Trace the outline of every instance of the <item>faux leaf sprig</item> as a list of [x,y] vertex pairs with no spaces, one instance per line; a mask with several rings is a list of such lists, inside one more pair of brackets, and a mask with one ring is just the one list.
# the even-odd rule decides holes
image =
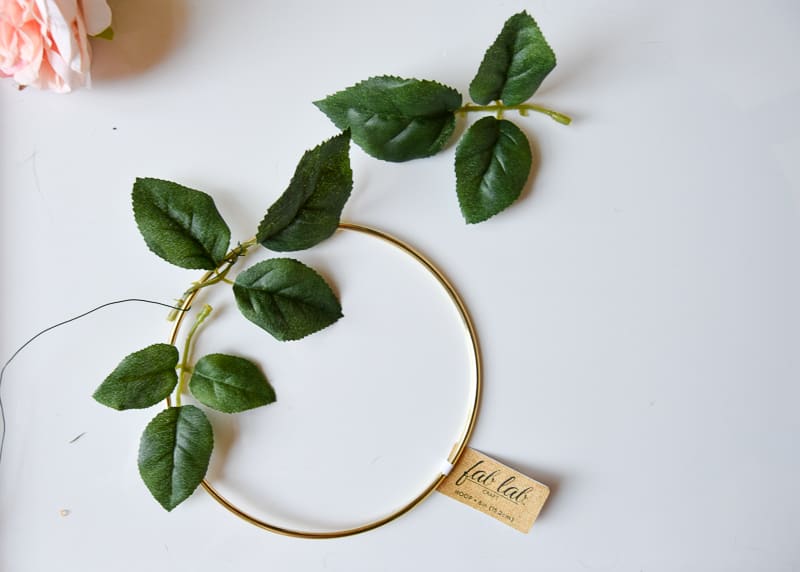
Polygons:
[[[117,410],[148,408],[174,395],[174,400],[147,425],[141,437],[138,461],[140,476],[156,500],[169,511],[189,497],[205,476],[213,448],[213,429],[201,407],[182,402],[187,387],[199,404],[226,413],[236,413],[275,402],[275,391],[257,364],[243,357],[216,353],[203,356],[192,365],[191,356],[194,337],[213,309],[206,305],[197,315],[185,339],[182,352],[173,344],[157,343],[126,356],[94,393],[95,400]],[[329,237],[337,228],[340,214],[353,186],[349,157],[349,131],[328,140],[304,154],[286,191],[267,211],[255,237],[230,248],[230,230],[209,194],[167,181],[149,178],[135,181],[132,196],[135,220],[148,248],[160,257],[177,266],[208,271],[185,291],[178,303],[183,306],[188,295],[209,286],[229,282],[227,276],[238,260],[259,243],[277,251],[306,249]],[[341,307],[330,286],[315,270],[291,258],[275,258],[257,263],[238,274],[232,284],[234,298],[243,316],[281,341],[297,340],[332,324],[342,316]]]
[[[532,17],[524,12],[512,16],[487,51],[469,90],[474,103],[463,104],[459,91],[434,81],[383,76],[373,77],[315,103],[343,132],[304,153],[286,190],[266,212],[254,237],[230,247],[231,231],[207,193],[155,178],[137,178],[131,193],[135,221],[151,252],[177,267],[207,270],[178,300],[179,311],[188,311],[187,302],[198,291],[217,284],[229,284],[241,315],[280,341],[299,340],[336,322],[342,315],[341,305],[330,286],[315,270],[292,258],[278,257],[262,261],[238,273],[233,281],[227,277],[239,260],[258,244],[275,252],[304,250],[333,235],[353,186],[349,152],[351,139],[369,154],[380,159],[399,162],[434,155],[446,147],[455,130],[457,114],[493,112],[470,126],[459,140],[455,154],[456,191],[462,214],[468,223],[482,222],[510,206],[521,194],[533,164],[529,140],[516,124],[502,116],[509,111],[543,113],[566,125],[569,117],[527,101],[555,65],[555,57]],[[153,496],[168,511],[190,496],[205,477],[213,448],[213,428],[200,406],[182,403],[187,388],[199,405],[232,414],[274,403],[277,395],[258,365],[244,357],[213,353],[192,361],[193,340],[212,310],[207,304],[197,315],[184,340],[182,351],[170,343],[157,343],[126,356],[93,393],[97,402],[118,410],[146,408],[164,402],[168,406],[151,420],[141,436],[138,461],[140,475]]]
[[509,18],[496,40],[487,50],[468,91],[475,103],[462,104],[462,95],[455,89],[433,81],[386,76],[372,77],[316,102],[316,106],[340,129],[351,129],[353,141],[369,154],[381,160],[400,162],[434,155],[446,147],[455,129],[457,115],[478,112],[494,112],[498,117],[487,116],[468,128],[458,143],[455,158],[456,190],[461,211],[467,223],[482,222],[504,210],[520,196],[532,167],[532,153],[526,136],[514,123],[503,117],[506,112],[516,111],[525,116],[530,111],[544,113],[560,123],[569,124],[572,120],[565,115],[532,103],[526,103],[556,64],[555,56],[533,18],[525,11]]

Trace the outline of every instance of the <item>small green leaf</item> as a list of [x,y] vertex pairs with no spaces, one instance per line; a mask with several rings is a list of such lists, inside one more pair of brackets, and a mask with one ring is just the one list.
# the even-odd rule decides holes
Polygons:
[[189,386],[192,393],[200,402],[209,407],[227,413],[236,413],[275,402],[275,392],[259,368],[252,362],[244,358],[221,354],[211,354],[203,357],[195,365]]
[[180,267],[194,269],[214,269],[223,261],[229,245],[230,231],[217,209],[212,198],[205,193],[172,182],[149,178],[138,178],[134,185],[132,194],[134,214],[137,225],[150,250],[163,259]]
[[206,474],[213,446],[213,433],[211,425],[203,412],[195,406],[187,405],[180,407],[172,407],[165,410],[152,419],[143,432],[139,448],[138,463],[140,475],[153,496],[166,510],[170,511],[190,496],[200,483]]
[[380,76],[371,78],[314,103],[340,130],[351,129],[353,141],[374,157],[385,160],[399,162],[433,155],[445,146],[455,127],[455,111],[461,107],[462,96],[454,89],[433,81],[401,78],[390,76]]
[[322,329],[337,321],[342,316],[341,307],[333,292],[323,278],[312,269],[296,260],[283,258],[263,261],[237,275],[233,290],[239,309],[245,317],[281,341],[297,340]]
[[529,174],[532,164],[532,157],[529,143],[525,135],[512,122],[505,120],[499,120],[487,115],[469,128],[460,141],[455,155],[456,188],[460,206],[463,215],[468,223],[475,223],[483,221],[505,209],[519,197]]
[[353,185],[349,154],[350,133],[347,131],[324,142],[304,154],[286,191],[270,208],[258,227],[257,240],[264,246],[275,251],[289,251],[310,248],[333,234],[337,228],[343,207],[349,197]]
[[177,348],[171,344],[158,343],[126,356],[110,375],[102,383],[92,396],[100,403],[117,410],[137,409],[149,407],[165,399],[173,390],[177,382],[176,368],[179,357]]
[[478,71],[469,88],[471,98],[478,104],[484,105],[496,100],[502,100],[505,105],[516,105],[524,102],[533,95],[544,79],[556,65],[556,58],[534,20],[527,12],[524,11],[513,16],[507,20],[500,34],[486,52]]
[[107,40],[113,40],[115,34],[113,28],[109,26],[99,33],[91,37],[99,38]]

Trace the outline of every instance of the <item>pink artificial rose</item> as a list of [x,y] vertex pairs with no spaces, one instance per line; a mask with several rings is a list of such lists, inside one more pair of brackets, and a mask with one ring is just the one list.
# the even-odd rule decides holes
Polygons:
[[64,93],[78,87],[89,85],[90,53],[88,37],[99,34],[109,27],[111,22],[111,12],[106,0],[0,0],[0,77],[12,77],[21,86],[33,86]]

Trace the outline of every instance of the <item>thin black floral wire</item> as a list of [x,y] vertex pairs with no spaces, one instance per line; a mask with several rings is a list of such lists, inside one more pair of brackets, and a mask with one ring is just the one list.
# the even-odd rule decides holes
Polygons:
[[[190,308],[185,309],[161,302],[137,298],[128,298],[105,303],[83,313],[48,327],[38,332],[19,347],[4,364],[0,370],[0,390],[1,390],[4,377],[7,368],[20,352],[42,335],[56,328],[73,322],[101,309],[114,305],[130,302],[139,302],[157,305],[181,311],[188,311]],[[0,462],[2,462],[3,453],[6,435],[6,417],[1,392],[0,395],[0,420],[2,423],[2,434],[0,437]]]

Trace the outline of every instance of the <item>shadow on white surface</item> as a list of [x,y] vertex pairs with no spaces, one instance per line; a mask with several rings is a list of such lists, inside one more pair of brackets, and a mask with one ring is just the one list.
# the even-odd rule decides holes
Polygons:
[[214,445],[213,454],[206,478],[211,481],[224,479],[226,461],[231,451],[240,432],[238,418],[233,415],[216,412],[208,411],[209,416],[213,427],[214,441]]
[[186,21],[186,8],[184,0],[142,0],[135,2],[123,0],[112,0],[110,4],[113,16],[112,24],[115,34],[114,39],[110,41],[100,40],[92,41],[93,55],[92,76],[95,83],[127,77],[140,74],[162,62],[179,42],[183,34]]
[[531,150],[532,158],[531,168],[526,182],[516,202],[524,201],[530,197],[535,191],[535,184],[541,163],[541,148],[530,129],[525,129],[524,124],[521,128],[529,142]]
[[495,459],[499,462],[520,472],[525,475],[549,487],[550,493],[542,509],[538,518],[540,519],[545,516],[552,510],[552,506],[558,502],[558,494],[564,483],[565,479],[562,475],[532,465],[524,461],[520,461],[492,454],[491,457]]

